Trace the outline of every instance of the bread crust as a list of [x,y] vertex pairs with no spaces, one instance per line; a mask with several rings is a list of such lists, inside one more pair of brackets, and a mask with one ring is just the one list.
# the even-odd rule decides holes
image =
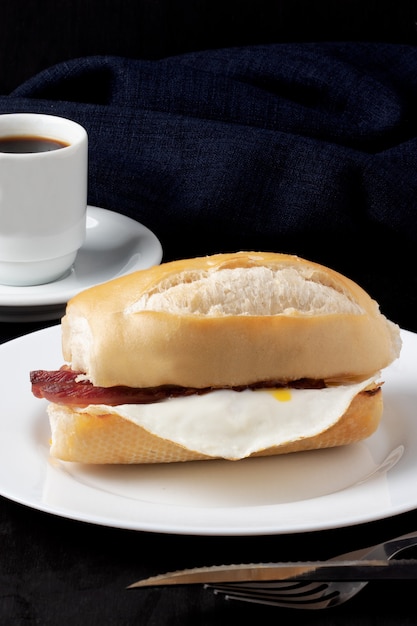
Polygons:
[[[401,345],[399,328],[382,315],[376,302],[358,285],[346,277],[328,268],[292,255],[254,252],[240,252],[176,261],[134,273],[84,291],[69,301],[62,325],[63,354],[74,370],[84,371],[96,386],[126,385],[133,387],[150,387],[169,384],[200,388],[245,385],[263,381],[289,381],[304,378],[345,381],[366,378],[390,364],[398,356]],[[174,314],[167,311],[149,311],[127,312],[143,295],[186,276],[234,268],[249,268],[257,266],[272,268],[294,268],[346,295],[348,299],[360,307],[361,313],[304,314],[297,312],[274,315],[222,315]]]
[[[213,459],[219,457],[211,457],[189,449],[171,441],[158,437],[126,419],[111,413],[99,415],[86,412],[82,413],[62,405],[50,404],[48,410],[50,416],[52,435],[51,456],[61,460],[89,464],[140,464],[181,462]],[[331,427],[312,437],[301,438],[281,445],[254,452],[249,457],[280,455],[308,450],[346,445],[363,440],[373,434],[379,425],[383,409],[382,391],[380,386],[376,389],[360,391],[353,399],[343,416]]]

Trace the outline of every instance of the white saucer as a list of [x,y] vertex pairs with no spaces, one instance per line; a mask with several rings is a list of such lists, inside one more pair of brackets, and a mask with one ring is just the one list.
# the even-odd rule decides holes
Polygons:
[[44,285],[19,287],[0,285],[0,322],[38,321],[57,319],[63,315],[67,301],[81,291],[89,287],[140,269],[144,269],[160,263],[162,259],[162,247],[156,236],[146,227],[133,219],[109,210],[87,206],[87,231],[85,243],[79,251],[75,262],[70,272],[59,280]]

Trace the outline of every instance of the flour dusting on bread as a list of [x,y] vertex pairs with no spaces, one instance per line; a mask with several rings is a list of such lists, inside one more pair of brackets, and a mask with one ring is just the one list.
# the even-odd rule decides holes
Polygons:
[[285,267],[275,270],[265,266],[211,270],[198,273],[186,271],[175,277],[175,281],[165,280],[126,309],[126,314],[144,311],[167,311],[178,315],[191,314],[212,316],[235,315],[321,315],[338,313],[351,314],[362,314],[364,310],[345,293],[333,285],[322,282],[324,278],[317,272],[313,275],[303,272],[291,267]]

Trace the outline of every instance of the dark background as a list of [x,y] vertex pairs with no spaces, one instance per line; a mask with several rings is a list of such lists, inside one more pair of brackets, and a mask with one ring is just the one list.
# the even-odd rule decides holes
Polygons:
[[[15,0],[1,3],[0,24],[0,96],[7,96],[17,87],[40,72],[65,61],[99,55],[119,56],[134,59],[153,60],[189,52],[254,44],[339,41],[417,44],[417,0],[222,0],[64,0]],[[416,330],[414,307],[417,291],[401,268],[415,267],[415,247],[413,241],[406,246],[402,238],[398,242],[391,233],[365,229],[359,233],[354,252],[350,241],[327,242],[326,250],[307,234],[304,243],[299,238],[294,242],[286,241],[287,249],[282,250],[296,253],[333,267],[362,284],[381,305],[385,314],[406,329]],[[185,256],[205,254],[206,231],[194,228],[194,222],[181,222],[178,216],[174,222],[180,234],[163,238],[157,227],[158,214],[149,207],[148,214],[138,212],[136,198],[134,207],[124,212],[149,226],[162,239],[166,261],[176,254],[168,246],[176,246],[180,236],[192,247]],[[91,198],[89,203],[123,212],[118,203],[110,202],[111,190],[106,178],[99,178],[106,183],[105,193]],[[230,233],[225,231],[223,239],[229,241]],[[188,223],[192,232],[187,236]],[[248,247],[239,241],[238,247]]]
[[15,0],[1,3],[0,28],[0,94],[6,95],[17,86],[40,71],[57,63],[82,56],[106,54],[148,59],[155,59],[191,51],[251,44],[297,41],[382,41],[396,43],[417,43],[416,26],[417,9],[415,0],[224,0],[60,0]]

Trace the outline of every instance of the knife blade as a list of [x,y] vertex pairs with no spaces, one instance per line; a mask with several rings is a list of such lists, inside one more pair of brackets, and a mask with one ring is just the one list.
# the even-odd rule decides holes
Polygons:
[[140,580],[128,586],[128,589],[158,586],[200,584],[230,583],[264,581],[307,580],[336,581],[366,581],[382,579],[392,580],[397,579],[417,579],[417,559],[396,559],[388,560],[381,559],[377,560],[283,562],[279,563],[260,563],[224,565],[192,568],[170,572]]

